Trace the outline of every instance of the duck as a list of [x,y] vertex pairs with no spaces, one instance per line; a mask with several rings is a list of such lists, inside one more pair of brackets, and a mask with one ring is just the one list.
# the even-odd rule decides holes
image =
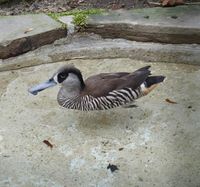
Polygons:
[[165,76],[161,75],[157,76],[151,76],[150,66],[146,66],[136,70],[132,72],[125,72],[103,73],[93,75],[84,80],[81,71],[73,65],[64,65],[57,70],[52,77],[45,82],[32,87],[28,90],[30,94],[36,95],[40,92],[48,88],[52,87],[56,85],[61,85],[57,95],[57,101],[59,105],[65,108],[84,111],[103,110],[111,109],[116,107],[123,106],[133,103],[135,100],[147,95],[153,90],[161,83],[165,80]]

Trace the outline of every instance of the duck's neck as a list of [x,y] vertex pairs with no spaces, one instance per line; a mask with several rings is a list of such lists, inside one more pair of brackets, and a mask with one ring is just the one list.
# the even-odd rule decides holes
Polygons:
[[82,84],[82,83],[79,78],[75,75],[73,74],[69,74],[68,78],[63,82],[62,86],[59,91],[57,97],[58,102],[60,105],[64,105],[62,104],[64,103],[68,100],[72,100],[80,96],[80,94],[84,87]]
[[63,106],[64,103],[68,100],[72,100],[78,97],[79,97],[81,90],[77,88],[76,89],[72,89],[63,87],[61,87],[59,91],[57,96],[57,100],[59,104],[59,105]]

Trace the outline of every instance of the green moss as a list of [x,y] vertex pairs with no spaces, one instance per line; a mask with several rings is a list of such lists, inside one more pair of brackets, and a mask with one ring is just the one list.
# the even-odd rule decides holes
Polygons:
[[75,15],[73,20],[74,24],[80,26],[84,26],[85,25],[87,16],[84,14],[78,14],[76,15]]
[[88,15],[97,14],[99,14],[105,11],[102,9],[89,9],[87,10],[74,10],[65,12],[57,13],[49,13],[48,15],[53,18],[53,19],[58,20],[59,17],[64,16],[73,15],[74,17],[73,21],[75,25],[80,26],[84,26],[86,23],[86,19]]

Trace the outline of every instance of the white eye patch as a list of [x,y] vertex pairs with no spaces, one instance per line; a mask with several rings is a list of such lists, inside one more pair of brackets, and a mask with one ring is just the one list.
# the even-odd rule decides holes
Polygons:
[[53,78],[56,83],[58,83],[58,74],[56,74]]

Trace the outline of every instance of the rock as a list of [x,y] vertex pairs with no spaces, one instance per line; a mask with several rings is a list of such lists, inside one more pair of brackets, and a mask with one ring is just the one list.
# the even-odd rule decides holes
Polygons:
[[[65,36],[66,36],[66,29],[62,28],[61,24],[55,21],[46,15],[42,14],[37,14],[39,15],[30,15],[14,16],[2,17],[0,20],[1,29],[0,30],[0,59],[3,59],[19,55],[28,51],[33,50],[41,46],[52,43],[57,39],[61,38]],[[30,32],[26,32],[26,31],[31,28],[32,28]]]
[[95,33],[100,35],[105,38],[121,38],[143,42],[154,42],[167,43],[180,44],[185,43],[189,44],[196,43],[200,44],[200,6],[193,6],[182,6],[163,9],[164,8],[139,9],[124,11],[125,10],[114,11],[100,15],[92,15],[87,19],[86,26],[84,31]]
[[151,62],[179,63],[191,64],[200,65],[199,58],[200,60],[200,45],[191,45],[187,44],[183,45],[177,44],[167,44],[149,43],[130,41],[122,39],[102,39],[95,35],[88,36],[88,35],[78,34],[80,35],[72,35],[71,37],[63,38],[57,41],[53,44],[41,47],[35,50],[19,56],[14,58],[11,58],[0,61],[0,71],[12,70],[35,65],[51,63],[67,60],[76,59],[103,59],[110,58],[108,59],[119,58],[128,58]]
[[[152,72],[157,75],[163,74],[167,76],[167,81],[160,85],[150,95],[137,100],[138,108],[125,109],[121,108],[103,111],[84,112],[65,109],[57,105],[56,96],[60,86],[45,91],[36,96],[28,94],[28,88],[49,79],[58,68],[64,65],[72,63],[82,71],[84,79],[92,75],[103,72],[132,71],[147,65],[148,63],[125,58],[113,59],[74,60],[42,65],[14,71],[13,75],[10,71],[0,73],[0,111],[0,135],[4,137],[0,144],[0,167],[1,187],[127,187],[199,187],[200,181],[199,173],[200,163],[200,128],[199,121],[200,108],[199,104],[200,98],[200,67],[191,65],[152,63]],[[163,100],[167,94],[179,100],[180,105],[168,106]],[[115,165],[120,169],[112,173],[105,168],[110,164]],[[46,139],[55,146],[52,150],[41,142]],[[190,105],[194,106],[195,112],[186,108]],[[119,146],[124,146],[124,151],[118,151]],[[102,146],[102,141],[110,143],[106,146]],[[130,126],[130,130],[125,130],[126,126]],[[148,144],[148,149],[145,149],[146,144]]]

